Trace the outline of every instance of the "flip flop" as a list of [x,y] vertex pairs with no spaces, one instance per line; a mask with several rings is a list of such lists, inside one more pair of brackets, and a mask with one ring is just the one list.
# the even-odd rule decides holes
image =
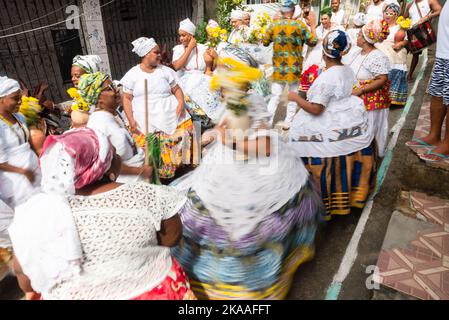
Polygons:
[[437,147],[432,145],[431,145],[418,138],[414,138],[414,139],[405,143],[407,147],[425,147],[430,149],[434,149]]
[[449,156],[447,155],[437,153],[431,152],[433,151],[429,151],[425,154],[423,154],[419,156],[420,158],[421,159],[427,162],[432,162],[432,163],[436,162],[440,162],[444,160],[449,160]]

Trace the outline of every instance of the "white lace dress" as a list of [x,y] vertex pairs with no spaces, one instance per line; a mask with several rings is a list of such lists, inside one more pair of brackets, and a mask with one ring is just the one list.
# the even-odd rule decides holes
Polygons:
[[[388,57],[380,50],[377,49],[372,51],[368,55],[364,55],[360,52],[353,61],[350,66],[356,75],[358,81],[370,80],[380,75],[388,75],[390,70],[390,62]],[[389,108],[383,109],[368,111],[368,115],[373,126],[373,131],[375,135],[379,151],[379,156],[382,157],[385,155],[387,144],[389,129],[388,124]]]
[[85,197],[79,196],[70,197],[69,201],[80,239],[83,253],[83,261],[81,274],[56,286],[48,293],[42,297],[46,300],[125,300],[135,298],[144,293],[152,290],[166,278],[172,266],[172,261],[169,248],[158,246],[157,232],[160,230],[162,221],[169,219],[176,215],[185,204],[186,198],[168,187],[150,185],[145,183],[125,184],[111,191],[97,195]]
[[321,74],[309,89],[307,98],[309,102],[320,104],[325,108],[322,114],[315,116],[302,109],[298,112],[294,119],[289,133],[290,143],[301,157],[310,157],[327,158],[350,154],[368,147],[372,142],[373,136],[367,113],[362,99],[352,96],[352,90],[357,81],[351,69],[346,66],[334,66]]

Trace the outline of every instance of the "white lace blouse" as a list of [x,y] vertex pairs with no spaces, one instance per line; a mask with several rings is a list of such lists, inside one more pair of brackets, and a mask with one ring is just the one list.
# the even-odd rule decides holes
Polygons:
[[122,300],[135,298],[159,285],[166,277],[172,265],[170,253],[170,248],[158,246],[157,233],[161,227],[161,222],[171,218],[177,214],[185,203],[186,198],[173,189],[163,186],[156,186],[141,182],[133,184],[126,184],[109,192],[87,197],[79,196],[70,197],[69,201],[82,246],[83,256],[82,271],[80,275],[56,286],[43,299],[84,300],[118,299]]
[[365,80],[369,80],[373,79],[377,76],[382,75],[388,75],[391,68],[389,59],[380,49],[375,49],[366,55],[362,55],[361,52],[358,55],[353,61],[350,66],[359,81]]

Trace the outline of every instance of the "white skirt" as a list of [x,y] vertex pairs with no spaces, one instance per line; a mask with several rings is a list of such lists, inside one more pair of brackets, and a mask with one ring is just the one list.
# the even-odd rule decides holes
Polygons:
[[21,204],[28,200],[40,187],[41,177],[40,169],[38,163],[38,158],[28,143],[26,143],[12,149],[8,150],[8,163],[16,167],[33,171],[35,175],[35,180],[33,184],[22,174],[0,171],[0,193],[3,201],[9,206],[14,209],[16,206]]
[[381,110],[367,111],[369,119],[372,124],[374,132],[378,147],[379,157],[384,157],[385,155],[388,141],[389,131],[389,122],[388,124],[389,109],[379,109]]

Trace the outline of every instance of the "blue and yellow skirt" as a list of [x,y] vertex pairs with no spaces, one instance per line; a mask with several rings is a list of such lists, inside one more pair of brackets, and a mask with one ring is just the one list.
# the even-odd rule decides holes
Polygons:
[[318,183],[321,191],[323,201],[326,208],[326,220],[330,220],[332,215],[347,215],[351,213],[351,208],[364,208],[369,194],[374,190],[376,179],[377,146],[374,141],[370,146],[354,153],[337,157],[327,158],[320,158],[308,157],[302,158],[307,169]]
[[406,104],[408,96],[408,88],[407,71],[400,70],[396,69],[392,69],[389,74],[389,79],[391,83],[390,88],[390,96],[391,104],[403,106]]

